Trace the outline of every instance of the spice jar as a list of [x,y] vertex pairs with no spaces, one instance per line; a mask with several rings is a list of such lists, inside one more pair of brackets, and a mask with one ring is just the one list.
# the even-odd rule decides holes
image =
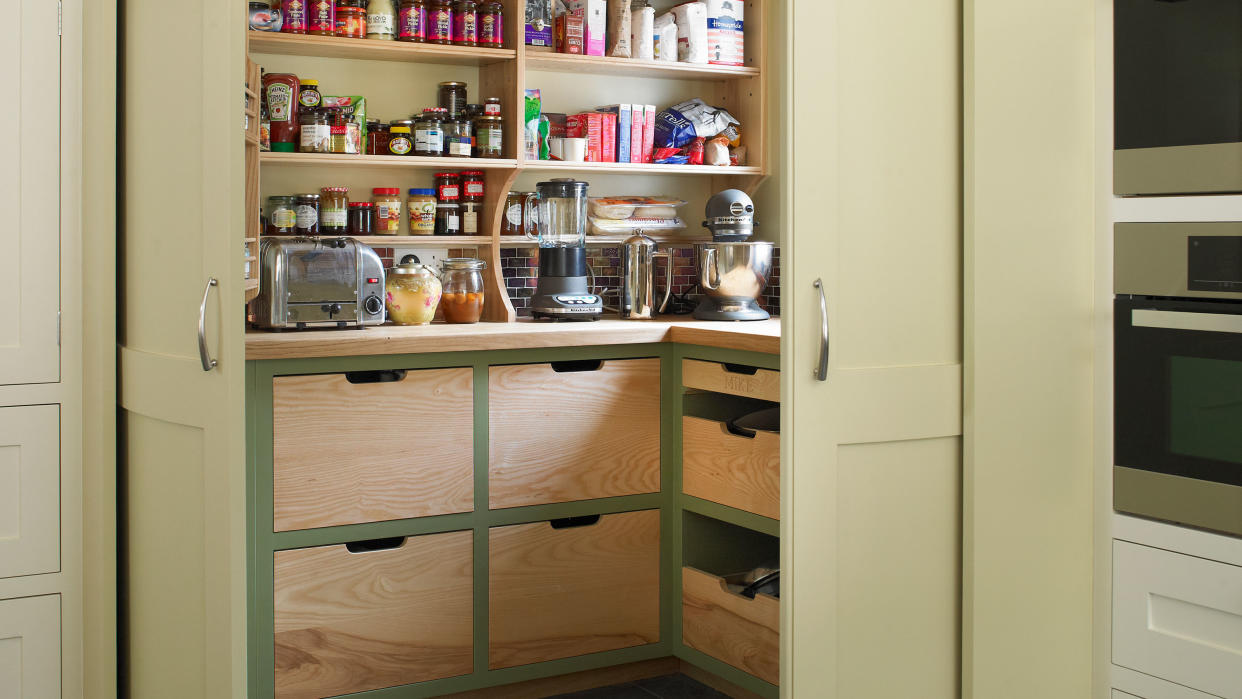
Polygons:
[[464,46],[478,46],[478,3],[474,0],[456,0],[453,6],[453,44]]
[[460,199],[460,186],[461,180],[459,174],[448,172],[440,172],[434,174],[437,203],[459,203]]
[[349,188],[339,186],[321,187],[320,208],[320,235],[342,235],[346,233],[347,227],[348,195]]
[[448,115],[455,117],[464,113],[467,101],[467,84],[463,82],[449,81],[439,83],[438,96],[438,104],[439,108],[446,110]]
[[320,204],[320,194],[301,194],[296,196],[295,209],[296,218],[295,225],[295,234],[301,236],[311,236],[318,235],[319,230]]
[[423,42],[426,38],[427,10],[425,0],[401,0],[398,16],[397,40],[411,42]]
[[447,258],[443,264],[442,291],[441,305],[446,323],[476,323],[481,319],[484,303],[484,289],[481,271],[486,268],[486,262],[473,258]]
[[485,191],[484,186],[484,173],[480,170],[468,170],[460,173],[460,179],[462,188],[460,200],[462,203],[481,204],[483,203]]
[[492,48],[502,48],[504,39],[503,34],[503,6],[501,2],[494,0],[482,4],[479,11],[478,40],[480,46]]
[[385,281],[387,317],[396,325],[428,325],[433,319],[442,294],[442,283],[433,269],[418,262],[415,256],[407,255],[398,266],[388,270]]
[[472,151],[470,124],[463,116],[462,118],[456,118],[450,117],[444,124],[445,155],[452,157],[471,157]]
[[503,119],[499,115],[485,115],[475,118],[475,157],[486,158],[501,158],[503,147]]
[[388,142],[388,153],[392,155],[408,156],[412,148],[412,141],[409,127],[405,126],[394,126],[390,128],[390,138]]
[[366,38],[378,40],[394,40],[396,35],[396,8],[393,0],[370,0],[366,10]]
[[399,235],[402,202],[399,188],[374,188],[372,199],[374,203],[376,223],[375,230],[377,234],[386,235]]
[[362,0],[337,0],[335,27],[336,36],[351,38],[366,38],[366,11],[363,7]]
[[305,153],[331,153],[331,127],[326,113],[321,110],[311,109],[301,111],[300,122],[300,128],[299,151]]
[[306,34],[308,30],[308,18],[305,0],[284,0],[279,4],[281,9],[282,23],[281,29],[282,33]]
[[377,121],[369,121],[367,125],[367,138],[366,153],[369,155],[389,155],[388,144],[391,135],[388,124]]
[[409,213],[409,234],[414,235],[432,235],[435,231],[436,197],[434,188],[412,188],[408,190],[407,209]]
[[308,24],[308,33],[313,35],[328,36],[336,35],[336,5],[334,0],[307,0],[309,9]]
[[436,214],[434,235],[447,235],[452,236],[461,235],[460,206],[455,203],[437,203],[436,208]]
[[277,195],[268,197],[266,235],[291,235],[295,233],[297,216],[296,212],[297,196]]
[[433,109],[425,109],[415,125],[414,142],[414,154],[421,156],[441,156],[444,148],[443,127],[439,114]]
[[375,229],[374,224],[374,205],[370,202],[350,202],[348,206],[347,227],[347,234],[351,236],[363,236],[372,235]]
[[425,38],[426,43],[443,44],[452,44],[453,13],[451,0],[427,0],[427,16]]

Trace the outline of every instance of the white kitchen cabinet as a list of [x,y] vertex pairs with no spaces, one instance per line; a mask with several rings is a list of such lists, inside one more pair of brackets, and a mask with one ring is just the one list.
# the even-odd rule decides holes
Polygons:
[[59,570],[60,508],[60,409],[58,405],[33,405],[0,408],[0,578],[49,573]]
[[60,615],[60,595],[44,595],[40,596],[0,601],[0,697],[7,699],[53,699],[61,696]]
[[1113,699],[1143,699],[1131,694],[1114,689],[1111,693]]

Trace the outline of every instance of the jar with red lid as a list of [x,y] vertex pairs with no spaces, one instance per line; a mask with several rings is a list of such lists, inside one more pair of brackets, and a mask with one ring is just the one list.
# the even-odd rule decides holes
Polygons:
[[483,171],[473,170],[460,172],[461,188],[461,199],[462,203],[479,204],[483,202],[485,193],[484,176]]
[[336,5],[335,0],[309,0],[308,5],[309,10],[307,23],[309,35],[334,36],[336,31]]
[[453,29],[453,12],[451,0],[427,0],[426,43],[443,44],[451,44]]
[[493,48],[502,48],[504,40],[503,29],[503,4],[494,0],[482,4],[479,11],[478,34],[479,46]]
[[382,235],[396,235],[400,233],[400,225],[402,202],[399,188],[374,188],[372,199],[375,211],[375,233]]
[[438,203],[458,203],[461,197],[461,177],[456,173],[445,172],[435,173],[435,186]]
[[411,42],[424,42],[426,38],[427,10],[425,0],[401,0],[398,12],[398,25],[397,40]]
[[478,3],[474,0],[455,0],[453,7],[453,30],[452,41],[453,45],[470,46],[478,46]]
[[349,236],[368,236],[374,233],[374,205],[370,202],[349,202],[348,209],[347,232]]
[[337,36],[352,38],[366,38],[366,11],[363,6],[362,0],[337,0],[335,27]]
[[305,0],[284,0],[279,3],[282,18],[281,29],[282,33],[306,34],[308,30],[308,18]]

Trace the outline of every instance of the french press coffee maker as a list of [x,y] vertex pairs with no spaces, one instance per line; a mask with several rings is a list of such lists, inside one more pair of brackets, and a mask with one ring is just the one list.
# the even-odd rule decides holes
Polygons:
[[538,240],[539,272],[535,294],[531,300],[532,317],[559,320],[598,320],[603,312],[602,299],[589,290],[585,240],[587,220],[587,195],[588,183],[571,179],[556,179],[536,184],[537,238],[527,232],[527,237]]

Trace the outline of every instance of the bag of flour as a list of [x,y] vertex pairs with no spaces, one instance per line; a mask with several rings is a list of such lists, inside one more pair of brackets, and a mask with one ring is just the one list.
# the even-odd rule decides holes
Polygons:
[[702,64],[708,64],[707,18],[707,5],[702,2],[691,2],[674,7],[672,11],[675,15],[678,33],[678,61]]
[[656,18],[653,22],[653,52],[654,60],[674,62],[678,61],[678,31],[675,18],[671,11]]
[[612,57],[630,57],[632,53],[631,38],[631,0],[608,0],[606,26],[607,42],[606,55]]
[[654,60],[654,35],[653,31],[654,17],[654,9],[644,0],[635,0],[632,6],[630,32],[631,30],[631,47],[632,57],[642,60]]

